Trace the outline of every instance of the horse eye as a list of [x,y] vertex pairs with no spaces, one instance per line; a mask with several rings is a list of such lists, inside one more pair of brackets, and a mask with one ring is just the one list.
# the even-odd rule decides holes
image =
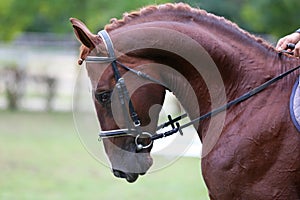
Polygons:
[[111,95],[111,91],[106,91],[102,92],[95,92],[95,97],[98,102],[103,105],[106,104],[108,104],[110,101]]

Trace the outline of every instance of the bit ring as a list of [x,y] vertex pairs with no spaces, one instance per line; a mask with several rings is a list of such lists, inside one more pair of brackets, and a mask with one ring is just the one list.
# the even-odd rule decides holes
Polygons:
[[[144,132],[136,136],[135,141],[136,146],[138,151],[140,150],[149,148],[153,143],[153,140],[151,138],[152,136],[151,134],[147,132]],[[149,144],[145,145],[139,143],[138,140],[142,135],[145,135],[151,139],[151,141]]]

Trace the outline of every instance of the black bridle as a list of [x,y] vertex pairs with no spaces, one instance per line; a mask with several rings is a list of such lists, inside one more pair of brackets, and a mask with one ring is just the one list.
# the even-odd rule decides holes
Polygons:
[[[272,84],[285,77],[300,68],[300,66],[291,69],[273,78],[236,99],[233,100],[224,105],[217,108],[199,117],[194,119],[189,122],[182,125],[179,124],[179,121],[187,116],[187,114],[184,114],[173,119],[169,114],[168,117],[168,121],[162,124],[157,127],[157,131],[167,127],[171,126],[171,130],[162,133],[158,133],[152,134],[145,132],[143,132],[140,126],[141,124],[138,115],[135,111],[134,107],[129,96],[124,80],[121,76],[117,65],[133,73],[138,76],[163,86],[167,89],[169,88],[166,85],[160,81],[140,71],[135,70],[126,66],[118,61],[115,55],[114,50],[113,44],[108,34],[105,30],[101,30],[98,34],[102,39],[106,47],[108,53],[108,57],[88,56],[85,62],[111,63],[115,78],[116,82],[116,87],[119,95],[119,99],[121,103],[123,115],[127,125],[127,129],[121,129],[104,131],[100,131],[99,136],[100,139],[105,138],[127,136],[134,136],[136,145],[137,151],[148,148],[153,144],[153,141],[158,139],[172,135],[178,132],[183,135],[182,129],[183,129],[205,119],[212,117],[222,112],[235,105],[244,101],[257,94]],[[139,138],[145,138],[145,137],[150,139],[149,144],[145,145],[139,142]]]

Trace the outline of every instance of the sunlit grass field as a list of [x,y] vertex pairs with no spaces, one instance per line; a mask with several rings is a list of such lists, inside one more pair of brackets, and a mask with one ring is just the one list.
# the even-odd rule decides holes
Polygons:
[[109,169],[98,162],[86,151],[80,142],[73,124],[72,113],[67,113],[19,112],[0,111],[0,200],[80,200],[84,199],[91,200],[95,199],[102,200],[134,200],[138,199],[149,200],[191,200],[198,199],[203,200],[208,199],[207,191],[202,179],[200,172],[200,163],[199,159],[193,158],[181,158],[172,165],[157,172],[152,173],[139,178],[136,183],[130,184],[123,180],[118,179],[113,176]]

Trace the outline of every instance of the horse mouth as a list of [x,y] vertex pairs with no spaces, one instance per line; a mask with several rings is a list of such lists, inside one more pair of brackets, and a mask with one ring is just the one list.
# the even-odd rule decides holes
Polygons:
[[[147,158],[147,162],[146,163],[144,159],[142,163],[144,164],[138,165],[127,165],[127,167],[120,167],[116,166],[112,167],[112,171],[115,177],[120,178],[126,179],[127,181],[127,182],[131,183],[135,182],[138,178],[140,176],[145,175],[148,170],[152,165],[153,163],[152,158],[148,157],[145,158]],[[140,161],[139,163],[141,163]]]
[[141,174],[135,173],[127,173],[117,170],[113,169],[113,172],[114,176],[119,177],[117,178],[122,178],[126,179],[127,182],[132,183],[136,181],[138,179],[139,175],[143,175],[146,173],[139,173]]

